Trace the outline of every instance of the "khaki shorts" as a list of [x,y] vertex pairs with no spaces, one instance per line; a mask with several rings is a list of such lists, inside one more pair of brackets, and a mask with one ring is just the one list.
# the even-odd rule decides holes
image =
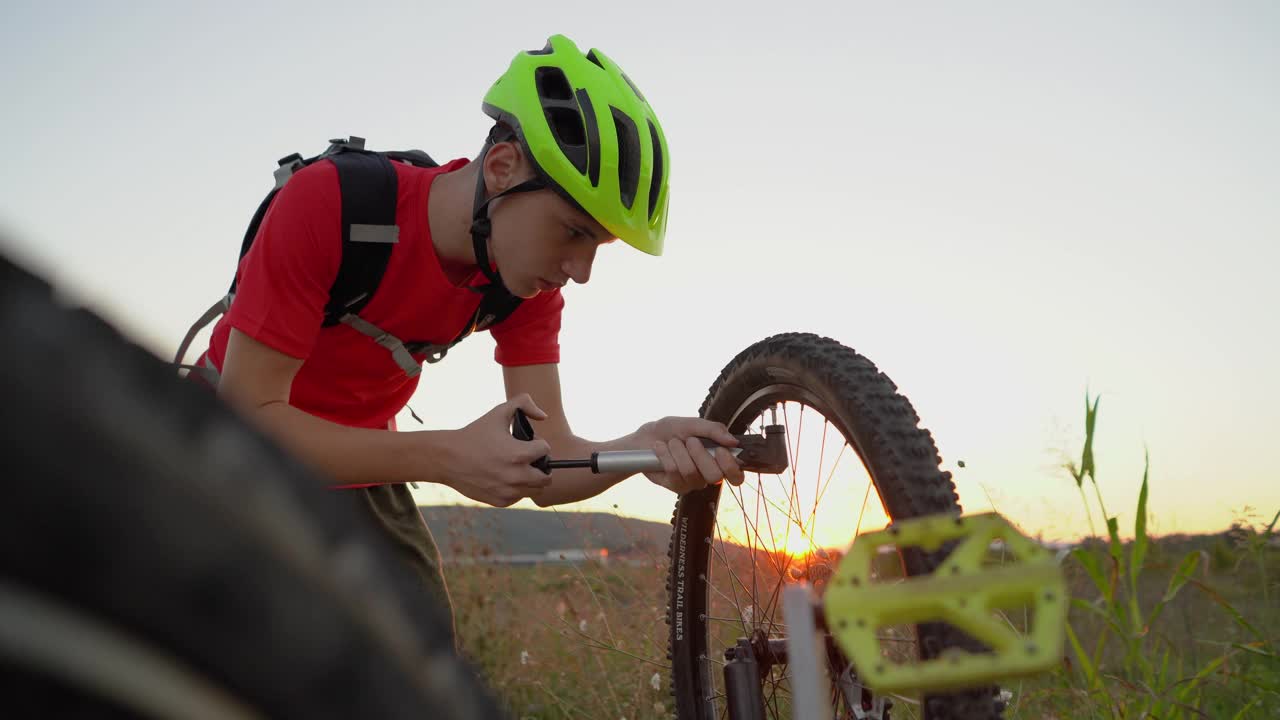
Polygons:
[[[398,555],[408,566],[419,582],[419,586],[447,614],[448,626],[456,650],[457,638],[453,608],[443,573],[440,553],[432,535],[407,485],[399,484],[338,491],[358,496],[360,505],[364,507],[375,523],[391,541]],[[185,378],[211,391],[215,389],[197,373],[190,373]]]
[[376,524],[392,542],[399,556],[407,565],[419,581],[419,585],[435,603],[443,609],[448,617],[449,629],[456,648],[457,636],[451,600],[443,573],[440,553],[432,535],[407,485],[399,484],[378,486],[344,491],[360,495],[361,502]]

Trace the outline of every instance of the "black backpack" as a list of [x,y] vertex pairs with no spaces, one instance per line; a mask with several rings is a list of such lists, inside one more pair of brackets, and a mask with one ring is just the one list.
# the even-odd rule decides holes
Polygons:
[[[417,375],[422,367],[411,355],[423,354],[427,363],[439,362],[451,348],[475,331],[485,329],[507,318],[522,302],[499,284],[473,288],[482,294],[481,303],[472,318],[455,339],[444,345],[398,339],[358,316],[375,293],[386,270],[399,230],[396,219],[398,181],[392,162],[401,162],[428,169],[439,165],[422,150],[376,152],[364,149],[364,138],[353,136],[347,139],[334,139],[323,153],[307,159],[296,153],[281,159],[274,173],[276,182],[251,219],[241,245],[239,260],[248,253],[271,203],[295,172],[320,160],[330,160],[338,171],[341,193],[342,259],[324,311],[323,328],[342,323],[358,330],[391,352],[398,365],[411,377]],[[229,309],[237,288],[234,278],[227,294],[205,312],[189,330],[175,355],[174,366],[197,373],[215,386],[218,378],[217,369],[207,360],[199,366],[181,364],[194,335]]]

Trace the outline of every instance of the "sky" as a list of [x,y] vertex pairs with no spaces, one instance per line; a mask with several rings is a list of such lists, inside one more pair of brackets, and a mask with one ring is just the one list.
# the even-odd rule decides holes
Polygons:
[[[1082,443],[1085,392],[1101,396],[1096,453],[1101,491],[1123,527],[1132,527],[1145,452],[1150,455],[1151,524],[1158,533],[1222,530],[1248,505],[1270,518],[1280,506],[1280,485],[1271,466],[1280,420],[1280,291],[1274,277],[1280,256],[1280,5],[1270,2],[1154,2],[778,3],[725,12],[713,3],[307,3],[10,2],[0,8],[0,127],[7,145],[0,175],[0,230],[11,238],[2,250],[40,271],[160,355],[171,355],[188,326],[228,285],[246,222],[268,188],[277,157],[318,152],[332,136],[361,135],[375,148],[423,148],[439,160],[473,156],[489,125],[480,98],[518,50],[540,48],[553,32],[606,52],[639,85],[661,118],[671,148],[672,194],[666,254],[655,259],[616,243],[600,252],[590,284],[565,288],[561,374],[568,417],[578,435],[603,441],[664,415],[694,415],[720,369],[745,346],[779,331],[809,331],[835,338],[874,361],[912,402],[936,440],[968,511],[998,509],[1030,531],[1065,539],[1088,529],[1079,494],[1061,465]],[[504,399],[488,335],[468,340],[425,374],[411,405],[431,428],[459,428]],[[603,509],[668,521],[674,496],[638,476],[575,509]],[[421,502],[458,502],[461,496],[440,488],[419,490]]]

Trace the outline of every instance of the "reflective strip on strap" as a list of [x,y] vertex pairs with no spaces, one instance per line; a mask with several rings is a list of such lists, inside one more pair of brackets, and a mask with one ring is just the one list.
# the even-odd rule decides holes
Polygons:
[[195,365],[179,364],[177,369],[186,369],[190,374],[194,374],[204,382],[216,389],[221,375],[212,361],[206,354],[202,363]]
[[189,347],[197,334],[205,327],[215,319],[228,311],[234,298],[234,293],[228,293],[212,305],[191,327],[177,350],[173,363],[176,367],[182,367],[182,362]]
[[211,358],[206,354],[203,363],[194,369],[199,375],[213,387],[217,389],[220,379],[220,374],[217,368],[212,362]]
[[352,223],[350,227],[350,240],[353,242],[398,244],[399,225],[384,225]]
[[348,313],[340,317],[340,322],[350,327],[373,339],[376,343],[390,351],[398,366],[405,372],[408,377],[414,377],[421,373],[421,366],[412,356],[401,340],[354,314]]

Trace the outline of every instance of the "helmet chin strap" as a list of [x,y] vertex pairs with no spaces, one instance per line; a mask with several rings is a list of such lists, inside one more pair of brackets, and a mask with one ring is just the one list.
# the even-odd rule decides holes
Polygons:
[[489,148],[487,145],[476,162],[479,166],[474,202],[473,219],[470,229],[476,261],[481,270],[489,280],[491,285],[507,289],[499,273],[490,267],[490,263],[487,243],[492,231],[491,223],[488,212],[488,206],[492,201],[509,194],[540,190],[547,187],[545,181],[539,178],[527,180],[485,199],[486,189],[483,168],[483,162]]

